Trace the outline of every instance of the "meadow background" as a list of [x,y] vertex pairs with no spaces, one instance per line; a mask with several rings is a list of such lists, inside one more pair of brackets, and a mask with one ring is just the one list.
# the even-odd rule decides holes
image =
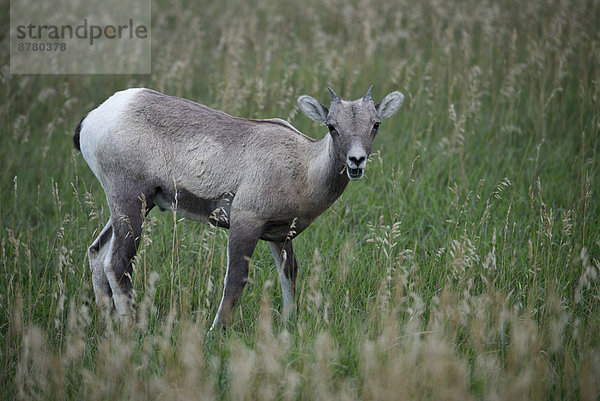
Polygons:
[[[9,75],[8,37],[2,35],[0,85],[0,399],[226,399],[232,400],[357,399],[384,400],[599,400],[600,390],[600,156],[600,3],[596,1],[440,0],[214,1],[157,0],[152,3],[152,75],[27,76]],[[364,180],[351,183],[343,196],[294,242],[300,268],[298,285],[299,313],[288,325],[281,320],[281,294],[268,246],[259,243],[248,283],[225,336],[206,334],[218,306],[223,281],[227,232],[153,210],[146,223],[133,278],[141,316],[137,326],[125,330],[96,311],[85,250],[109,217],[101,187],[71,142],[78,120],[117,90],[140,85],[194,100],[239,116],[284,118],[315,139],[327,131],[298,112],[296,97],[307,93],[329,104],[328,84],[343,98],[359,98],[373,82],[376,101],[394,89],[406,94],[401,112],[382,124]],[[0,21],[8,27],[8,1],[1,0]]]

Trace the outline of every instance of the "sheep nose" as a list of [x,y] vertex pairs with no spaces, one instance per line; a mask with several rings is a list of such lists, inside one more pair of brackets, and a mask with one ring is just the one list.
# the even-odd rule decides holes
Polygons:
[[354,164],[354,166],[359,167],[361,167],[363,163],[366,159],[366,156],[362,155],[364,156],[348,156],[348,158],[349,162]]

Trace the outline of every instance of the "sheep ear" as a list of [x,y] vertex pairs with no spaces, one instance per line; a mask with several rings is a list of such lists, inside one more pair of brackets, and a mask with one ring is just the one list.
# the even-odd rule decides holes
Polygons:
[[383,98],[380,102],[375,105],[375,107],[380,118],[383,119],[387,118],[393,115],[401,106],[403,102],[404,98],[403,94],[399,92],[395,91],[390,93]]
[[316,99],[310,96],[304,95],[298,98],[298,104],[303,113],[310,118],[315,121],[320,122],[326,124],[329,111],[328,108],[323,105]]

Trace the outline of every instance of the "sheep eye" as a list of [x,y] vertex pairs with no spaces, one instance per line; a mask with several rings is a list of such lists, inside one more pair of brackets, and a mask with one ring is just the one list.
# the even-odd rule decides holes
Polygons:
[[331,124],[327,124],[327,129],[328,127],[329,132],[334,133],[336,131],[334,126]]
[[380,123],[378,122],[374,124],[373,129],[374,131],[378,130],[378,129],[380,125]]

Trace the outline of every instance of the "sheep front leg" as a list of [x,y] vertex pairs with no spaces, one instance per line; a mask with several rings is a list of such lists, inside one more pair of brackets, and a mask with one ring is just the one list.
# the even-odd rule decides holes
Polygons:
[[284,320],[288,320],[296,300],[296,285],[298,265],[294,254],[291,240],[284,242],[269,242],[269,246],[270,248],[276,263],[282,290],[283,304],[283,311],[282,315]]
[[114,308],[114,304],[112,300],[112,291],[106,275],[104,271],[104,264],[107,256],[110,243],[112,236],[112,227],[110,219],[109,221],[93,243],[88,249],[88,259],[92,276],[93,287],[98,308],[108,315]]
[[262,231],[262,225],[250,220],[238,218],[232,220],[230,225],[227,250],[227,258],[228,262],[223,293],[220,305],[212,326],[211,331],[217,329],[224,329],[229,320],[234,305],[240,296],[247,281],[250,260]]

